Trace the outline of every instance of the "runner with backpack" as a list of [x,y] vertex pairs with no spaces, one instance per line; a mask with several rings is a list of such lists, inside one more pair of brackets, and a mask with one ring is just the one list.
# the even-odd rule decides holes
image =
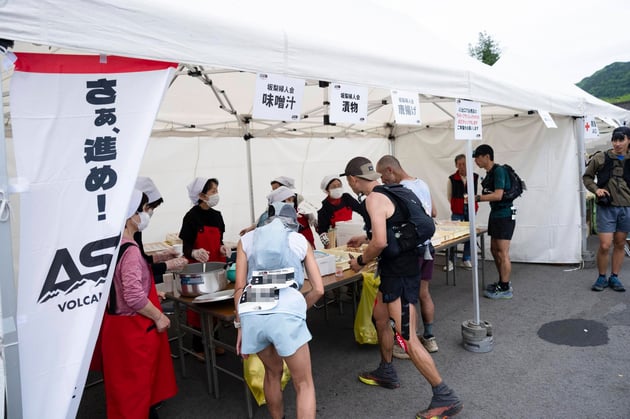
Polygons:
[[511,173],[515,174],[514,170],[506,165],[499,165],[494,162],[494,152],[491,146],[483,143],[475,149],[473,156],[478,167],[486,170],[486,176],[482,181],[482,194],[475,196],[475,202],[490,202],[490,212],[488,222],[488,234],[491,238],[491,251],[499,276],[499,281],[487,286],[484,292],[484,296],[491,299],[511,299],[513,295],[513,289],[510,282],[511,266],[509,251],[511,240],[514,232],[516,220],[516,209],[513,205],[513,200],[523,192],[522,182],[518,176],[514,177]]
[[[418,302],[420,283],[419,279],[420,273],[417,255],[423,250],[417,246],[434,233],[418,227],[411,222],[411,212],[402,208],[403,204],[379,190],[379,176],[370,160],[364,157],[356,157],[349,161],[342,176],[346,176],[349,185],[356,194],[366,196],[364,203],[367,211],[366,227],[369,243],[358,258],[349,260],[351,268],[357,272],[370,261],[378,259],[378,270],[381,279],[372,316],[376,326],[381,351],[381,361],[377,369],[359,374],[359,380],[365,384],[394,389],[400,386],[396,371],[392,363],[394,338],[405,349],[414,365],[423,376],[432,385],[433,396],[428,407],[418,412],[415,417],[422,419],[451,417],[461,411],[463,403],[451,388],[444,383],[433,360],[416,335],[416,310],[414,305]],[[412,191],[401,188],[411,196],[415,197]],[[412,223],[412,228],[403,227]],[[422,206],[417,202],[418,209]]]

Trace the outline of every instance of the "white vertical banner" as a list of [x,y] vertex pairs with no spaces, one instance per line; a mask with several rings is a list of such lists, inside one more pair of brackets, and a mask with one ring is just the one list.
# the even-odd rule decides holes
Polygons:
[[599,129],[596,122],[595,118],[592,116],[584,116],[584,139],[595,139],[599,138]]
[[17,323],[24,418],[75,418],[80,403],[92,354],[106,304],[126,209],[161,100],[174,73],[175,64],[115,57],[38,54],[19,54],[11,84],[11,111],[17,175],[27,180],[30,189],[20,195],[20,227]]
[[368,91],[367,87],[349,85],[337,83],[331,83],[329,87],[330,117],[330,122],[335,123],[357,123],[362,124],[367,122],[368,95]]
[[272,74],[259,73],[256,77],[256,94],[253,105],[253,117],[259,119],[263,119],[285,121],[299,121],[302,107],[303,97],[305,84],[305,80],[293,78]]
[[391,92],[392,106],[396,123],[400,125],[420,125],[421,121],[419,103],[419,97],[417,93],[412,92],[392,90]]
[[461,99],[456,99],[455,104],[454,136],[455,140],[478,140],[482,139],[482,122],[481,107],[480,103]]

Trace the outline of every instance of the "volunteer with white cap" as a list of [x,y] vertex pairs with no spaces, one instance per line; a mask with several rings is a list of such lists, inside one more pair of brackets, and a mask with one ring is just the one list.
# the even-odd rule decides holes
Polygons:
[[[138,245],[145,260],[150,264],[154,279],[157,284],[163,282],[162,276],[167,271],[181,270],[188,263],[187,259],[183,257],[179,257],[178,253],[173,248],[163,251],[154,253],[151,255],[147,255],[144,250],[142,238],[142,230],[138,230],[134,235],[134,239]],[[148,197],[148,202],[144,205],[142,214],[144,214],[142,224],[143,229],[146,227],[156,208],[164,202],[162,197],[154,182],[149,177],[138,177],[135,188],[144,193]]]
[[274,190],[281,186],[284,186],[290,189],[295,189],[295,180],[292,178],[285,176],[279,176],[275,178],[270,182],[272,189],[273,190]]
[[102,362],[108,418],[134,417],[139,418],[154,417],[156,404],[175,395],[177,390],[168,337],[166,331],[170,325],[170,320],[162,311],[157,292],[149,266],[132,237],[139,230],[143,220],[143,207],[148,201],[146,195],[134,189],[127,213],[127,218],[123,232],[118,260],[115,267],[107,309],[104,315],[101,332],[100,347],[94,354],[102,354]]
[[[189,197],[193,206],[184,216],[179,236],[182,240],[184,256],[188,258],[189,262],[226,262],[226,258],[231,255],[231,249],[223,244],[223,237],[225,230],[225,224],[221,212],[213,208],[219,203],[218,179],[214,178],[209,178],[196,177],[187,187]],[[191,310],[187,310],[187,322],[191,326],[200,330],[201,326],[200,316]],[[193,350],[201,357],[204,352],[202,339],[198,335],[193,335],[192,342]],[[219,354],[223,354],[223,348],[217,348],[215,352]]]
[[[303,214],[298,212],[297,203],[298,195],[291,189],[285,186],[280,186],[273,190],[267,197],[269,205],[273,204],[275,202],[292,203],[297,213],[297,221],[299,225],[298,232],[304,236],[312,247],[315,248],[314,237],[313,233],[310,227],[311,223],[309,216],[314,218],[312,214]],[[257,226],[260,227],[266,219],[266,214],[263,214],[259,220]]]
[[179,235],[183,242],[183,253],[192,262],[205,262],[212,261],[225,262],[227,256],[231,255],[231,249],[223,244],[223,237],[225,230],[225,224],[221,212],[213,208],[219,203],[218,179],[213,178],[209,179],[198,177],[187,186],[189,197],[193,206],[184,217]]
[[317,227],[317,231],[325,248],[330,248],[333,244],[330,243],[327,233],[331,228],[335,228],[337,222],[352,220],[352,213],[355,212],[365,218],[365,210],[361,204],[348,193],[344,192],[340,177],[332,175],[328,175],[323,178],[320,186],[322,191],[327,194],[327,198],[322,201],[322,205],[317,214],[318,222]]

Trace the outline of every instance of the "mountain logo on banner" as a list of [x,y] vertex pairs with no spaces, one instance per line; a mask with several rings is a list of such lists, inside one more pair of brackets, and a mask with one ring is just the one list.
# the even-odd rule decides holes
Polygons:
[[[37,302],[41,304],[61,294],[66,295],[71,294],[87,284],[93,283],[92,287],[105,283],[113,258],[113,253],[102,253],[103,250],[110,249],[114,250],[120,241],[120,235],[88,243],[82,249],[79,255],[79,265],[71,256],[67,248],[57,250],[49,268],[46,278]],[[99,300],[100,294],[85,297],[89,300],[82,301],[85,305]],[[100,267],[99,270],[82,273],[79,267],[88,268]]]

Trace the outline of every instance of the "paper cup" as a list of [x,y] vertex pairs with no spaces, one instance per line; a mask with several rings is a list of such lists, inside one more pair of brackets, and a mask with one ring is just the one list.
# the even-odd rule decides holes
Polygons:
[[172,247],[177,253],[177,257],[179,257],[183,256],[183,244],[176,244],[172,245]]

